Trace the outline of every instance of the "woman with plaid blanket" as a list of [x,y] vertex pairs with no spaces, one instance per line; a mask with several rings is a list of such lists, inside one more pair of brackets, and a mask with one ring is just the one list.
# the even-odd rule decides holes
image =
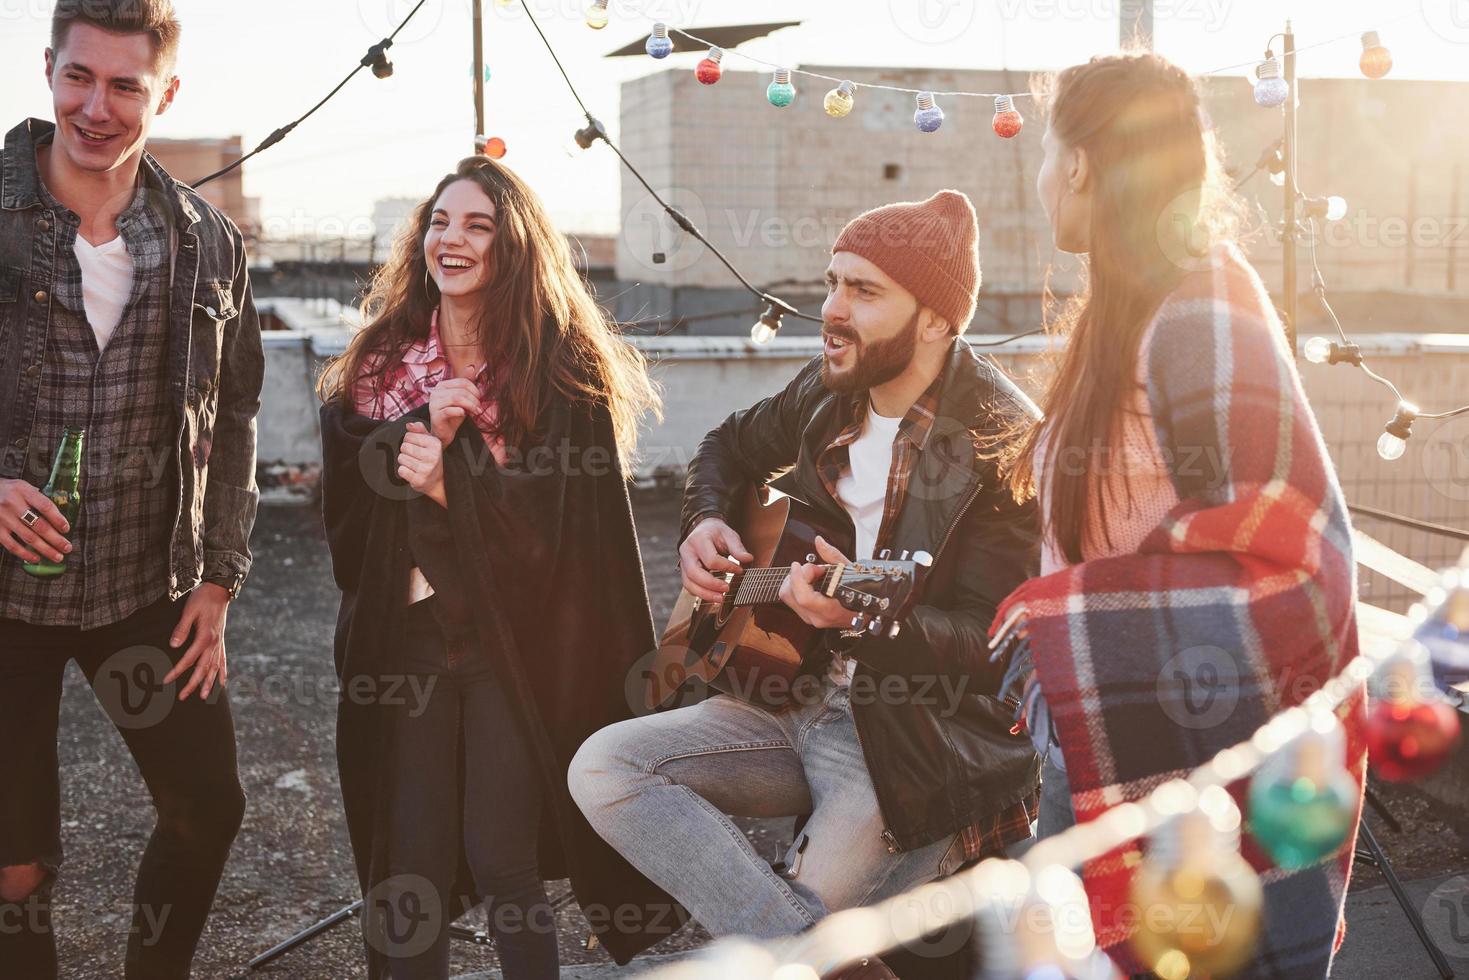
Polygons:
[[[1301,702],[1356,654],[1355,576],[1344,500],[1266,290],[1229,237],[1231,209],[1195,84],[1181,69],[1151,54],[1098,58],[1058,73],[1044,93],[1051,111],[1037,187],[1060,249],[1088,255],[1088,288],[1063,318],[1071,338],[1044,401],[1045,418],[1028,433],[1011,473],[1016,493],[1038,492],[1044,532],[1042,573],[1008,597],[994,623],[1024,622],[1007,681],[1022,690],[1031,734],[1045,755],[1041,836],[1144,796],[1250,735],[1276,712]],[[1254,957],[1236,977],[1326,977],[1339,940],[1354,841],[1317,866],[1282,870],[1246,835],[1242,849],[1265,885],[1265,908]],[[1129,906],[1129,887],[1147,846],[1137,841],[1083,867],[1098,941],[1124,971],[1145,972],[1127,944],[1142,911]],[[1360,784],[1365,763],[1359,695],[1339,712],[1347,730],[1347,764]],[[1245,780],[1230,789],[1244,810]]]

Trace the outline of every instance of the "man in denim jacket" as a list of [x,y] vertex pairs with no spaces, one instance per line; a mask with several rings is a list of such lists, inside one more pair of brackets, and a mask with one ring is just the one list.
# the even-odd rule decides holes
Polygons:
[[[127,978],[186,977],[243,811],[223,643],[227,609],[250,569],[248,538],[256,513],[255,430],[264,360],[240,233],[227,217],[165,172],[143,149],[153,118],[170,107],[180,84],[173,73],[179,28],[170,0],[59,0],[44,63],[57,121],[25,120],[6,135],[0,167],[0,903],[0,976],[56,977],[49,892],[61,859],[57,741],[63,670],[74,658],[126,741],[153,798],[158,820],[139,867],[126,964]],[[85,429],[81,508],[71,526],[39,490],[67,427]],[[34,578],[21,565],[40,559],[66,562],[64,575]]]

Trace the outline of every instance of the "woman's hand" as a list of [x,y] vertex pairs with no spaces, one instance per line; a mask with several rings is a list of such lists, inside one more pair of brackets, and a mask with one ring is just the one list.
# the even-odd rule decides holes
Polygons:
[[453,439],[459,427],[467,417],[476,417],[482,408],[476,385],[467,378],[454,378],[442,382],[434,387],[430,393],[429,404],[432,434],[444,445],[448,445]]
[[416,491],[425,495],[443,507],[447,507],[442,461],[443,443],[420,422],[415,420],[408,423],[398,459],[398,475]]

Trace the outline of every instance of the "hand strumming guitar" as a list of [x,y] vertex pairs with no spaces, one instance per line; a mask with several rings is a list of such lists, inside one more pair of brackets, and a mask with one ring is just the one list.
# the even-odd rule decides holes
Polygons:
[[683,588],[703,601],[721,602],[728,587],[727,581],[712,573],[740,571],[742,566],[738,562],[751,563],[755,558],[745,547],[738,533],[721,518],[709,517],[697,524],[679,548]]

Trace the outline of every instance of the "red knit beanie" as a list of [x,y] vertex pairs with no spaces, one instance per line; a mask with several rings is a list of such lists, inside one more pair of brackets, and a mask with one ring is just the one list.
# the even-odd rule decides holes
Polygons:
[[977,244],[978,231],[975,210],[965,193],[944,189],[923,202],[900,202],[872,209],[852,219],[840,233],[831,252],[848,251],[867,259],[915,296],[919,303],[946,319],[958,334],[965,331],[974,313],[981,276]]

